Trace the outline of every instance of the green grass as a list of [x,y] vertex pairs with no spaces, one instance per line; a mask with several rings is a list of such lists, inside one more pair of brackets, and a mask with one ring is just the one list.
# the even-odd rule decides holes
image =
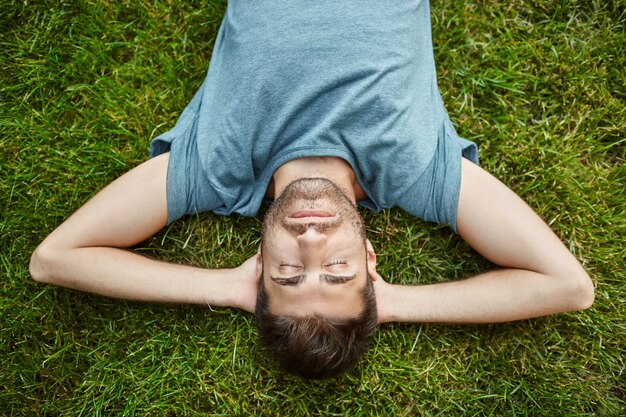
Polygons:
[[[52,230],[99,189],[146,158],[149,140],[172,126],[203,79],[225,2],[33,1],[2,0],[0,7],[0,316],[0,415],[45,416],[364,415],[453,416],[457,415],[622,416],[626,407],[625,252],[626,224],[626,4],[623,0],[436,2],[431,8],[440,87],[450,115],[460,134],[479,143],[482,164],[528,201],[552,227],[589,271],[597,287],[595,305],[587,311],[513,323],[482,326],[388,325],[381,327],[368,354],[354,373],[331,381],[307,383],[277,371],[258,346],[251,316],[236,310],[144,304],[113,300],[35,283],[29,277],[27,266],[31,251]],[[394,210],[379,214],[365,213],[370,238],[379,252],[379,271],[392,282],[432,282],[464,277],[490,266],[447,229],[427,224]],[[260,218],[201,216],[174,224],[137,249],[153,257],[202,266],[235,266],[253,253],[259,236]]]

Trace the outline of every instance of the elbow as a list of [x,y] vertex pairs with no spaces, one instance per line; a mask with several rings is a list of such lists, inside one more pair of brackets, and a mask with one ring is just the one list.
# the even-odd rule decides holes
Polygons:
[[54,248],[53,248],[44,241],[35,250],[31,256],[29,266],[29,272],[34,281],[45,283],[53,283],[53,274],[55,261],[56,257]]
[[580,267],[578,271],[570,274],[567,280],[567,292],[570,305],[570,311],[579,311],[587,309],[593,305],[595,298],[595,290],[594,285],[588,274]]

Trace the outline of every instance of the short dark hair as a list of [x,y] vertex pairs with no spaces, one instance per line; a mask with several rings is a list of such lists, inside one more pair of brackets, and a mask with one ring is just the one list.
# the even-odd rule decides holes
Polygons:
[[364,308],[356,318],[346,319],[334,319],[317,314],[308,316],[276,315],[269,312],[269,296],[265,291],[262,277],[259,287],[255,311],[256,324],[261,343],[266,346],[275,358],[282,369],[306,379],[321,379],[340,375],[352,368],[367,349],[377,327],[377,312],[375,294],[371,279],[368,275],[367,282],[361,292]]

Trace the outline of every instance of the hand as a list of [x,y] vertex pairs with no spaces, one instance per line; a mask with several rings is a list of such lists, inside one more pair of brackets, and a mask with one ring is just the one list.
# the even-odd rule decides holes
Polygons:
[[391,294],[394,286],[384,281],[384,280],[376,270],[377,256],[370,241],[366,239],[367,259],[367,270],[373,284],[375,292],[377,307],[377,319],[378,323],[393,321],[393,317],[391,309],[393,305]]
[[376,296],[378,324],[393,321],[393,317],[391,309],[393,303],[391,299],[391,293],[393,289],[393,285],[388,283],[375,271],[370,271],[370,276],[374,286]]
[[232,270],[233,274],[233,279],[236,284],[234,285],[233,306],[254,314],[261,271],[260,262],[260,254],[258,253],[248,259],[242,264]]

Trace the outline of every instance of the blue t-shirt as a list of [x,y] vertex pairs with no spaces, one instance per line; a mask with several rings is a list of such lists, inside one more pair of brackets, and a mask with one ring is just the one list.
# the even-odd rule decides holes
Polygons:
[[169,223],[185,214],[210,210],[220,214],[256,215],[274,171],[288,161],[299,157],[332,156],[343,158],[351,165],[368,198],[358,203],[375,210],[398,206],[417,216],[455,227],[461,153],[476,162],[476,149],[473,143],[458,137],[448,118],[438,91],[432,45],[428,1],[332,0],[251,0],[229,2],[217,38],[206,78],[174,128],[152,141],[151,156],[170,151],[170,166],[168,174],[168,217]]

